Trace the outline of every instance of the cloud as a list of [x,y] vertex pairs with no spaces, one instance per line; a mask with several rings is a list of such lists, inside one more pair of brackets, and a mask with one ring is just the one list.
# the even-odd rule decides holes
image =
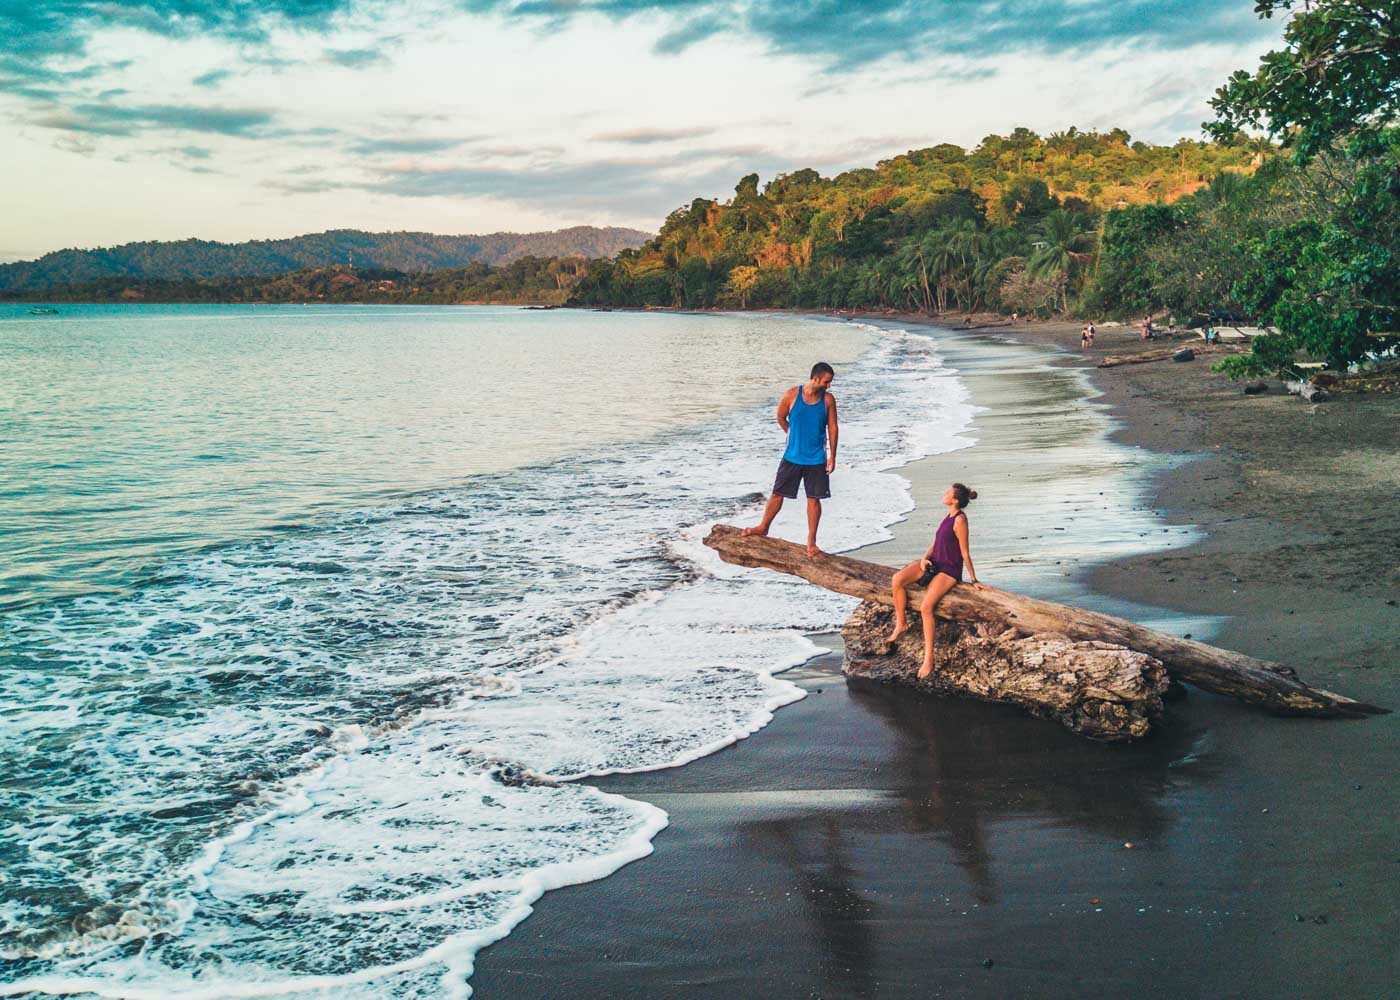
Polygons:
[[271,179],[260,182],[262,187],[286,194],[317,194],[340,190],[350,186],[341,182],[324,179],[296,180],[279,179]]
[[222,0],[162,0],[158,3],[134,4],[78,0],[8,0],[0,5],[0,73],[33,82],[53,73],[52,64],[61,59],[79,59],[86,54],[88,42],[95,32],[112,28],[134,29],[169,38],[214,37],[250,45],[266,42],[272,29],[284,26],[301,29],[328,28],[333,19],[364,0],[258,0],[257,4]]
[[556,26],[582,15],[601,15],[618,21],[643,14],[664,16],[671,25],[656,43],[657,52],[675,53],[722,32],[759,39],[773,51],[815,58],[831,71],[843,72],[888,59],[916,62],[944,55],[987,57],[1030,51],[1067,51],[1146,42],[1159,49],[1178,50],[1200,43],[1237,42],[1277,33],[1278,25],[1256,18],[1248,3],[1213,0],[994,0],[868,0],[854,3],[837,0],[546,0],[477,0],[473,9],[490,9],[508,18],[543,21]]
[[663,215],[697,197],[728,195],[741,173],[757,171],[767,176],[792,168],[792,163],[772,155],[743,158],[744,171],[738,171],[731,149],[688,151],[679,155],[634,159],[602,159],[575,163],[559,161],[507,167],[405,163],[387,167],[370,180],[344,185],[378,194],[410,198],[499,199],[536,207],[597,210],[621,216]]
[[194,86],[204,88],[214,88],[224,80],[234,75],[232,71],[227,69],[215,69],[196,76],[191,82]]
[[654,46],[655,51],[662,54],[673,54],[678,53],[706,39],[724,31],[728,26],[725,20],[717,15],[707,15],[688,19],[664,34],[657,40]]
[[342,67],[352,69],[358,69],[378,63],[388,61],[385,53],[379,49],[365,48],[353,49],[328,49],[324,51],[323,56],[326,60]]
[[181,105],[156,105],[124,106],[84,103],[71,108],[29,118],[30,123],[41,127],[69,132],[106,136],[130,136],[151,127],[234,136],[256,135],[274,121],[273,113],[262,109],[205,107]]
[[644,145],[698,137],[711,134],[716,130],[709,127],[691,127],[671,129],[639,128],[635,129],[602,133],[591,136],[594,141]]
[[558,156],[564,153],[564,147],[557,145],[525,146],[519,145],[492,145],[477,147],[474,151],[486,156],[493,156],[505,158],[526,157],[543,157]]
[[[722,32],[756,39],[772,51],[814,58],[830,71],[843,72],[888,59],[917,63],[942,56],[1003,57],[1021,52],[1085,51],[1144,43],[1171,52],[1202,43],[1241,42],[1278,34],[1279,22],[1257,19],[1246,0],[1072,0],[748,0],[458,0],[466,11],[559,28],[584,15],[620,21],[640,16],[659,20],[664,29],[654,47],[663,54],[678,53]],[[0,4],[0,73],[23,85],[43,84],[54,60],[81,58],[93,32],[112,27],[136,28],[165,37],[214,37],[244,44],[253,63],[256,44],[267,42],[273,29],[324,30],[360,10],[372,14],[382,23],[396,9],[409,10],[409,0],[259,0],[255,3],[220,0],[172,0],[140,5],[73,0],[33,0]],[[353,70],[385,60],[383,43],[371,48],[325,49],[324,58]]]
[[382,153],[430,153],[446,151],[468,142],[479,141],[487,136],[474,135],[457,137],[415,137],[403,136],[397,137],[363,138],[358,140],[349,147],[350,151],[357,154],[370,155]]

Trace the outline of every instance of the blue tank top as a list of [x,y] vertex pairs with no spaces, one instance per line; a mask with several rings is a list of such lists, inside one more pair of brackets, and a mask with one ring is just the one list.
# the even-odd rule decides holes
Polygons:
[[803,387],[798,385],[795,400],[788,414],[789,432],[787,447],[783,457],[786,461],[800,465],[825,465],[826,459],[825,447],[827,418],[825,390],[817,403],[808,405],[803,398]]

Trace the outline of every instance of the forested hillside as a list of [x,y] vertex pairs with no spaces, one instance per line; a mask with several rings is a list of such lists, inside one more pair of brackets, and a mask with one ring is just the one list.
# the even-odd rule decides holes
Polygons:
[[756,174],[741,178],[729,200],[698,199],[669,215],[655,239],[591,266],[570,300],[578,304],[756,307],[890,307],[935,313],[978,310],[1116,318],[1162,312],[1189,321],[1227,318],[1277,329],[1251,341],[1252,351],[1221,363],[1235,375],[1290,369],[1301,350],[1338,368],[1383,357],[1400,347],[1400,27],[1393,2],[1255,0],[1259,17],[1286,16],[1282,48],[1266,54],[1255,71],[1238,70],[1215,92],[1209,142],[1183,139],[1170,146],[1133,142],[1125,131],[990,135],[971,150],[944,143],[827,178],[810,169],[778,176],[760,189]]
[[1133,141],[1125,131],[1081,132],[1074,128],[1044,137],[1022,127],[1007,136],[991,135],[970,151],[950,143],[917,150],[827,179],[809,168],[775,178],[760,189],[757,175],[743,177],[727,201],[699,199],[669,216],[657,236],[638,249],[622,251],[610,266],[594,267],[574,297],[579,303],[620,305],[845,307],[890,306],[931,311],[990,309],[1025,312],[1068,309],[1089,279],[1105,212],[1137,205],[1171,203],[1204,188],[1219,175],[1248,176],[1266,160],[1272,147],[1263,142],[1214,143],[1184,139],[1169,147]]
[[464,267],[472,263],[495,265],[526,257],[605,257],[641,243],[650,235],[631,228],[581,226],[550,232],[452,236],[412,232],[372,233],[355,230],[338,230],[277,240],[261,240],[230,244],[191,239],[177,242],[140,242],[109,248],[58,251],[32,261],[0,266],[0,293],[24,293],[115,278],[184,281],[279,274],[303,269],[343,265],[411,272]]
[[187,303],[303,303],[308,302],[402,304],[496,303],[508,304],[562,303],[590,264],[584,257],[548,258],[526,256],[496,267],[476,262],[461,268],[444,268],[423,272],[341,266],[300,270],[277,275],[172,280],[111,277],[73,285],[60,286],[37,293],[0,293],[0,298],[21,298],[31,301]]

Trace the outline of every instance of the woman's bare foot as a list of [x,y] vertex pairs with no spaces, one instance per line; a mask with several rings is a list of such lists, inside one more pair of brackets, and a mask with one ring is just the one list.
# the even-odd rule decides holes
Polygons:
[[925,660],[917,674],[917,678],[922,680],[928,678],[932,673],[934,666],[934,661],[931,654]]
[[809,541],[806,546],[806,553],[809,558],[815,558],[823,553],[821,551],[816,545],[815,541]]
[[909,629],[909,625],[907,621],[900,621],[896,620],[894,629],[888,638],[887,643],[892,645]]
[[744,528],[741,532],[741,536],[767,536],[769,529],[765,526],[760,525]]

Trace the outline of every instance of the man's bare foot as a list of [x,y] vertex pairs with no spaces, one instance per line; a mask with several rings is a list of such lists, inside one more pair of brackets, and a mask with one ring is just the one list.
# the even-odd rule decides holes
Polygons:
[[809,558],[815,558],[820,555],[823,554],[817,546],[815,542],[809,541],[806,546],[806,553]]
[[760,525],[744,528],[741,532],[741,536],[767,536],[769,529],[765,526]]
[[917,674],[917,678],[922,680],[928,678],[932,673],[934,666],[934,662],[931,656],[924,661],[924,662]]
[[893,631],[887,640],[887,643],[892,645],[908,630],[909,626],[908,621],[896,621]]

